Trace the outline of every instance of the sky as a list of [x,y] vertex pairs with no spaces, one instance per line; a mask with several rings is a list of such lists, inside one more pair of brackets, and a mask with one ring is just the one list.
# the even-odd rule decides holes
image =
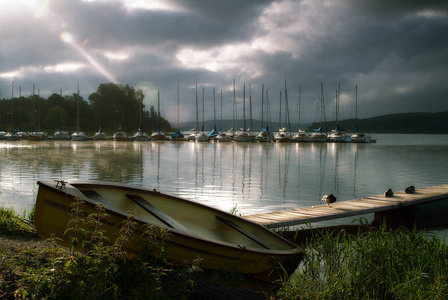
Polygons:
[[[261,119],[262,107],[265,121],[278,122],[280,105],[284,108],[287,94],[290,121],[306,124],[320,121],[319,86],[323,85],[326,120],[343,119],[358,117],[365,118],[395,113],[448,111],[448,1],[386,0],[369,1],[347,0],[305,0],[301,1],[237,0],[214,1],[210,0],[92,0],[88,1],[36,0],[0,0],[0,99],[32,95],[34,83],[36,93],[45,98],[54,93],[69,95],[76,93],[79,81],[80,94],[86,99],[103,83],[117,83],[131,86],[144,92],[146,110],[151,104],[157,108],[157,91],[160,91],[160,109],[162,116],[174,123],[196,120],[196,82],[198,87],[199,115],[204,111],[205,120],[233,117],[234,82],[238,117],[250,118],[250,107],[253,119]],[[339,109],[335,105],[336,92],[340,84]],[[357,90],[357,112],[355,102],[355,86]],[[202,90],[205,105],[202,109]]]

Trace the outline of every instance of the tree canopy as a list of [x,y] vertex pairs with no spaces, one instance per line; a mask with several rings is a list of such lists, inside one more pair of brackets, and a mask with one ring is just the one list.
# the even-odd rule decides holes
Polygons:
[[[147,111],[143,102],[145,97],[142,90],[135,90],[132,86],[110,83],[104,83],[99,86],[97,91],[89,95],[87,101],[78,94],[64,95],[54,93],[46,99],[36,95],[31,96],[0,100],[0,130],[20,130],[29,131],[36,129],[50,132],[62,128],[72,131],[76,129],[77,123],[77,107],[79,103],[80,126],[83,131],[90,132],[95,132],[101,127],[102,131],[115,132],[120,127],[125,131],[131,132],[135,131],[141,126],[144,130],[149,132],[156,129],[159,121],[157,114],[153,106]],[[169,122],[160,117],[160,126],[162,130],[169,131],[173,130]]]

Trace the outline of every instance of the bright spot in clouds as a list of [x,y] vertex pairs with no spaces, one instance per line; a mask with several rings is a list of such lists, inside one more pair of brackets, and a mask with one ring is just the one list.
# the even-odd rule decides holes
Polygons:
[[104,55],[107,59],[112,60],[120,61],[125,60],[129,58],[129,55],[125,53],[120,52],[116,53],[112,52],[105,52]]
[[44,67],[44,70],[51,73],[52,72],[64,73],[69,72],[74,72],[81,68],[86,67],[82,64],[78,63],[63,63],[59,64],[56,64],[58,65]]
[[73,41],[74,40],[72,34],[71,34],[67,32],[62,32],[60,35],[61,40],[66,43],[71,44]]

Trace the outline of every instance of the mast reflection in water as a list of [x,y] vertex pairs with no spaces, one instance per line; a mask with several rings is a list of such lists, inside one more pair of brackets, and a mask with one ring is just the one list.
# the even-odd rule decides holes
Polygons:
[[32,207],[37,193],[36,181],[40,179],[82,179],[111,181],[157,189],[164,193],[173,194],[227,211],[234,209],[242,215],[323,204],[320,200],[324,194],[333,193],[341,201],[381,194],[388,188],[398,191],[410,185],[421,187],[448,184],[448,139],[446,135],[420,135],[416,141],[415,135],[375,135],[377,144],[323,143],[251,143],[137,142],[92,141],[82,142],[60,141],[46,141],[38,142],[20,141],[16,142],[0,141],[0,206],[5,207],[14,207],[19,213]]

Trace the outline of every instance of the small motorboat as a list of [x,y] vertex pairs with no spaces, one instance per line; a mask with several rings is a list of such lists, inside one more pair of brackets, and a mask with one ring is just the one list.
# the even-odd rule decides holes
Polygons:
[[[132,208],[137,226],[136,231],[145,232],[144,224],[154,224],[167,229],[171,235],[168,242],[167,260],[176,263],[202,258],[201,268],[231,271],[237,271],[248,274],[252,274],[257,278],[277,278],[287,271],[289,275],[297,268],[302,256],[302,249],[267,228],[238,216],[195,202],[143,188],[107,182],[91,181],[66,181],[42,180],[37,182],[39,186],[35,210],[35,224],[38,235],[43,239],[54,237],[63,245],[69,245],[69,237],[65,232],[69,225],[70,206],[77,196],[86,203],[81,208],[84,214],[97,213],[96,206],[101,203],[105,205],[105,209],[109,217],[103,226],[107,238],[113,243],[122,223],[129,215],[128,211]],[[137,253],[141,250],[143,238],[136,233],[134,239],[125,246],[127,251]]]

